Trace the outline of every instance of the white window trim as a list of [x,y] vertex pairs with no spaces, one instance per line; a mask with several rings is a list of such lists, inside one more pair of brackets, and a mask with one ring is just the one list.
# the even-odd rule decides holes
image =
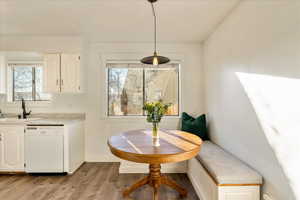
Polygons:
[[[6,89],[7,93],[5,99],[5,106],[9,108],[17,108],[21,106],[21,103],[17,101],[9,101],[9,96],[7,95],[11,95],[8,93],[12,92],[12,88],[10,88],[11,83],[12,79],[12,70],[9,65],[16,64],[38,64],[42,65],[45,63],[42,61],[15,61],[11,60],[6,63],[6,85]],[[26,101],[26,105],[32,108],[50,107],[52,105],[53,101],[53,95],[49,101]]]
[[[140,64],[140,60],[136,59],[116,59],[108,58],[107,55],[102,57],[105,57],[101,59],[101,55],[99,59],[103,61],[100,63],[104,66],[101,66],[105,69],[102,71],[104,75],[104,92],[105,90],[104,98],[105,96],[103,103],[102,108],[104,108],[104,111],[102,111],[103,115],[104,118],[112,120],[125,119],[125,120],[136,119],[145,119],[146,121],[147,116],[119,116],[112,116],[108,115],[108,70],[107,65],[113,63],[125,63]],[[183,60],[173,59],[171,59],[171,64],[179,64],[179,86],[178,90],[179,95],[178,100],[179,101],[178,112],[179,114],[176,116],[164,116],[164,119],[177,119],[181,118],[182,104],[182,94],[181,90],[182,86],[181,77]],[[124,56],[124,54],[121,55]]]

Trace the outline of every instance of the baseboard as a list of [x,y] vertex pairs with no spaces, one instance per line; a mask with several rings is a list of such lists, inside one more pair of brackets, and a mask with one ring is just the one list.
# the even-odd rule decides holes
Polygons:
[[1,170],[0,175],[23,175],[27,173],[24,171],[2,171]]
[[[149,165],[147,164],[134,163],[125,161],[122,161],[119,169],[119,173],[148,173],[149,171]],[[164,173],[187,173],[187,163],[185,162],[180,162],[182,163],[166,164],[162,164],[161,172]]]
[[95,155],[86,155],[85,160],[85,162],[119,162],[122,160],[112,155],[101,155],[103,156]]
[[82,161],[80,162],[75,165],[74,165],[73,169],[69,169],[71,170],[67,173],[69,174],[70,174],[70,175],[75,173],[80,167],[84,165],[85,161]]
[[[110,155],[101,156],[95,155],[88,155],[90,156],[86,156],[86,158],[85,162],[121,162],[120,168],[119,169],[119,173],[148,173],[149,171],[149,167],[147,164],[137,163],[122,160],[114,156]],[[179,162],[181,163],[166,164],[162,164],[162,172],[165,173],[187,173],[187,162]]]

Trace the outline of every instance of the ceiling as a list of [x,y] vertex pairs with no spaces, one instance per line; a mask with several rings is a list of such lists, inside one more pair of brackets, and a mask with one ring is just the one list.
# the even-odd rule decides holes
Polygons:
[[[91,40],[105,42],[148,42],[153,41],[153,21],[151,8],[149,3],[145,0],[25,0],[0,0],[0,36],[26,36],[30,35],[39,36],[80,36],[87,37]],[[158,40],[161,42],[199,42],[206,38],[207,36],[237,4],[240,0],[160,0],[155,5],[157,10],[158,20]]]

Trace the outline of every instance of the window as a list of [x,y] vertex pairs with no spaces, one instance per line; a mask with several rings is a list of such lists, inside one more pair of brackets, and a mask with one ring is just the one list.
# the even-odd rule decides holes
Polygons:
[[12,72],[11,91],[11,98],[9,98],[13,101],[19,101],[23,98],[27,101],[46,101],[50,100],[51,96],[48,94],[43,92],[43,66],[40,64],[9,64],[10,71]]
[[168,64],[157,67],[145,67],[145,65],[139,64],[107,64],[108,72],[108,116],[143,116],[145,114],[142,108],[145,102],[162,101],[165,103],[170,103],[173,105],[168,109],[167,115],[172,116],[179,116],[179,64]]

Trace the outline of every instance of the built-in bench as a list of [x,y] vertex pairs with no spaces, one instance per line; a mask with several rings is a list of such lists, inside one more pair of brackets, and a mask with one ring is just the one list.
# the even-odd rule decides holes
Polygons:
[[198,195],[201,200],[260,200],[260,187],[262,184],[262,176],[238,159],[218,146],[209,141],[205,141],[202,146],[200,152],[196,158],[189,160],[188,167],[188,175]]

